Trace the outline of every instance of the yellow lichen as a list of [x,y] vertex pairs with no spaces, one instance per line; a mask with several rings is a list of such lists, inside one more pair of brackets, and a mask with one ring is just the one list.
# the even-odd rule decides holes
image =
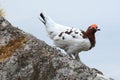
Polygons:
[[3,9],[0,9],[0,16],[5,16],[5,13]]
[[16,51],[16,49],[18,49],[22,47],[24,43],[25,44],[28,40],[29,39],[25,36],[22,37],[18,38],[17,38],[13,40],[9,41],[9,43],[5,46],[0,46],[0,62],[4,61],[4,60],[12,55],[12,53]]

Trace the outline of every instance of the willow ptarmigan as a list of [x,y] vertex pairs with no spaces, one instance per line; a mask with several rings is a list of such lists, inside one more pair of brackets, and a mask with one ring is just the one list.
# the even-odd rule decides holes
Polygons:
[[99,27],[95,24],[90,25],[86,31],[85,31],[75,28],[62,25],[59,24],[55,22],[48,16],[44,13],[40,13],[40,19],[45,26],[49,36],[54,42],[55,46],[60,48],[64,50],[65,50],[65,51],[71,58],[75,57],[74,58],[79,61],[80,60],[79,55],[80,52],[83,51],[87,51],[94,47],[96,42],[95,39],[95,35],[96,31],[100,31],[101,30],[97,28]]

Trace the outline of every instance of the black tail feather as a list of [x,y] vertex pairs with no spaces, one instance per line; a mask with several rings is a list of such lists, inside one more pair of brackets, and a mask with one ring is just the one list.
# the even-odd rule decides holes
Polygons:
[[42,19],[39,18],[41,22],[42,21],[45,25],[46,23],[45,16],[42,14],[44,13],[40,13],[40,16]]
[[43,13],[40,13],[41,18],[45,21],[45,17],[44,17]]

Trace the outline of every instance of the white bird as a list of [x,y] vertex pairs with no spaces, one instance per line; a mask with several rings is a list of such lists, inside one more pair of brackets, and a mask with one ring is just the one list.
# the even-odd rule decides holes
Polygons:
[[72,59],[73,57],[74,56],[76,60],[80,61],[79,54],[82,51],[87,51],[94,47],[96,42],[95,39],[95,32],[101,30],[99,29],[98,28],[96,24],[94,24],[90,25],[86,31],[85,31],[75,28],[62,25],[59,24],[55,22],[48,16],[44,13],[40,13],[40,19],[45,26],[49,36],[54,42],[55,45],[60,48],[66,51],[67,55],[68,54]]

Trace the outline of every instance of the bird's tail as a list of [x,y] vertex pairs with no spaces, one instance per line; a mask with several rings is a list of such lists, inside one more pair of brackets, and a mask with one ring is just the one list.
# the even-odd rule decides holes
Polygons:
[[41,22],[45,24],[46,26],[48,22],[48,24],[53,24],[54,22],[50,17],[45,14],[46,13],[41,12],[40,14],[40,18],[39,18]]
[[39,18],[41,22],[44,22],[42,23],[46,24],[46,20],[44,15],[42,14],[44,13],[40,13],[40,17],[42,18]]

